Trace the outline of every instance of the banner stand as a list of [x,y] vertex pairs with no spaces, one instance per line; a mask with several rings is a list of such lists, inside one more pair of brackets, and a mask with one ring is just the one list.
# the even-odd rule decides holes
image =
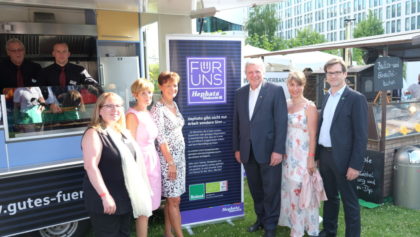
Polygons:
[[233,219],[244,218],[243,173],[241,165],[237,163],[234,157],[232,138],[233,114],[235,90],[241,86],[242,70],[242,57],[243,39],[238,37],[220,37],[189,35],[168,35],[166,39],[167,47],[167,64],[170,70],[178,73],[181,78],[177,97],[175,99],[185,121],[183,132],[186,148],[186,193],[182,194],[180,208],[183,228],[187,230],[189,234],[193,235],[192,227],[200,225],[225,221],[233,226]]

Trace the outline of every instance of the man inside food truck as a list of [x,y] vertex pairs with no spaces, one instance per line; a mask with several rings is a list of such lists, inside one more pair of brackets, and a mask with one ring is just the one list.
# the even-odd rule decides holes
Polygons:
[[98,85],[97,81],[92,78],[86,69],[82,66],[74,64],[69,62],[70,53],[68,44],[65,42],[58,42],[53,45],[52,55],[54,58],[54,63],[43,69],[41,73],[41,78],[43,85],[48,86],[48,92],[44,91],[43,94],[47,98],[46,102],[50,105],[50,109],[52,113],[63,113],[60,103],[63,107],[63,104],[59,102],[61,97],[65,98],[68,92],[75,93],[76,89],[72,87],[79,85]]
[[42,74],[42,79],[44,84],[48,86],[57,86],[64,87],[68,85],[75,85],[88,84],[92,83],[95,84],[96,82],[90,75],[86,69],[82,66],[74,64],[69,62],[70,53],[68,44],[65,42],[58,42],[53,45],[52,55],[54,58],[54,63],[43,69]]
[[18,38],[12,38],[7,41],[5,46],[8,57],[7,59],[0,63],[0,92],[3,93],[3,88],[29,87],[36,86],[40,86],[39,74],[41,70],[41,66],[25,58],[25,46]]

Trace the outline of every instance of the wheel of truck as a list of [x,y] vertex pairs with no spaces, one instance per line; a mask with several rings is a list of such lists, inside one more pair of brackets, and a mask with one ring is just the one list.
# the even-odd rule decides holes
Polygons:
[[87,236],[87,234],[90,228],[90,223],[89,219],[87,220],[77,221],[64,224],[58,225],[40,230],[36,232],[35,231],[35,236],[42,237],[83,237]]

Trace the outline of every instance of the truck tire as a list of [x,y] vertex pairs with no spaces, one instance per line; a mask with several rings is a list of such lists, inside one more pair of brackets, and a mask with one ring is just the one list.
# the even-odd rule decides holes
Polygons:
[[40,237],[84,237],[88,235],[88,232],[90,228],[90,223],[89,219],[85,220],[84,220],[72,222],[55,226],[43,229],[36,232],[35,231],[33,236]]

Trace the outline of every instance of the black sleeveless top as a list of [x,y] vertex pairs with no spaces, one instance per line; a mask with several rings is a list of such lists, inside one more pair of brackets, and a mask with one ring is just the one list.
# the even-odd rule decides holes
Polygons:
[[[105,184],[110,194],[113,198],[116,204],[116,210],[115,215],[128,214],[126,213],[132,212],[131,204],[128,193],[126,189],[122,167],[122,163],[120,154],[116,146],[108,134],[97,131],[103,146],[101,154],[101,158],[98,165],[100,171]],[[103,214],[104,210],[101,198],[90,182],[86,172],[83,183],[84,199],[86,208],[89,213]],[[124,142],[132,153],[135,154],[134,149],[131,145]],[[124,134],[122,139],[125,140]]]

